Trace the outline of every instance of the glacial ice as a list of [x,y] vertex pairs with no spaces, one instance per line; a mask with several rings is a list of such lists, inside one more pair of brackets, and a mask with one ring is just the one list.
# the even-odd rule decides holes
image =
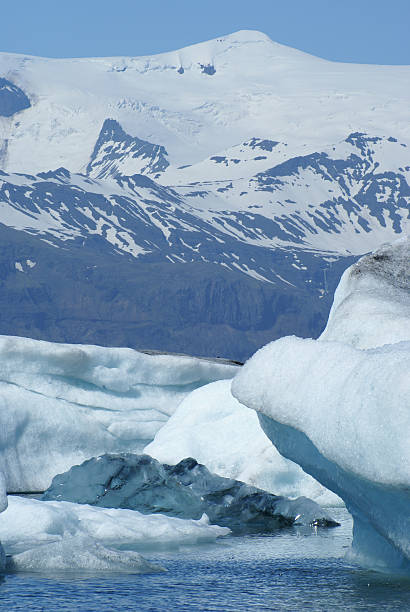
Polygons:
[[199,462],[205,464],[210,471],[221,476],[242,481],[261,489],[281,496],[295,498],[302,496],[311,498],[321,505],[338,505],[342,502],[336,495],[322,486],[296,464],[282,457],[262,430],[256,413],[237,401],[231,394],[231,380],[221,380],[209,384],[195,390],[184,399],[164,426],[160,429],[151,443],[143,451],[164,463],[175,464],[187,457],[194,457]]
[[354,519],[354,526],[351,556],[361,563],[374,568],[410,572],[410,343],[408,339],[410,324],[409,276],[410,242],[402,240],[363,258],[346,272],[337,292],[327,328],[319,341],[291,337],[283,338],[264,347],[247,362],[232,383],[232,391],[237,399],[258,412],[263,429],[282,454],[298,463],[324,485],[341,496]]
[[326,341],[336,341],[346,343],[361,349],[372,348],[405,340],[410,341],[409,261],[410,257],[408,239],[404,238],[393,243],[384,245],[374,253],[361,258],[358,262],[347,269],[343,275],[336,291],[327,326],[319,339]]
[[43,571],[48,570],[57,571],[76,570],[99,571],[131,571],[135,573],[146,573],[164,571],[161,566],[149,562],[141,555],[133,551],[122,551],[109,548],[86,536],[74,536],[68,535],[60,540],[26,550],[16,555],[10,556],[6,559],[6,569],[13,572],[22,571]]
[[215,475],[193,458],[186,458],[175,466],[163,465],[148,455],[136,455],[130,454],[106,455],[85,461],[82,465],[72,467],[69,471],[54,478],[51,486],[43,496],[42,500],[61,500],[112,508],[125,508],[146,513],[161,513],[184,518],[199,519],[203,514],[207,515],[211,523],[227,527],[238,532],[268,532],[281,527],[288,527],[294,524],[329,526],[338,525],[329,515],[313,501],[302,497],[292,501],[266,492],[239,481]]
[[70,470],[53,478],[51,485],[43,495],[42,499],[48,501],[52,500],[61,501],[61,500],[110,508],[124,508],[139,511],[146,514],[161,513],[184,518],[199,519],[205,512],[201,499],[176,479],[169,476],[165,466],[149,456],[126,453],[119,455],[106,454],[86,461],[80,465],[73,466]]
[[190,488],[192,492],[200,496],[205,501],[205,511],[212,523],[228,526],[234,531],[269,531],[278,527],[293,525],[297,525],[332,527],[339,525],[335,520],[314,501],[302,496],[294,500],[272,494],[237,480],[229,479],[210,473],[208,469],[191,458],[187,458],[174,466],[166,466],[169,476],[175,477],[182,484]]
[[209,360],[173,355],[147,355],[128,348],[110,348],[82,345],[67,345],[16,337],[0,336],[0,470],[6,475],[7,489],[14,492],[43,490],[48,487],[53,476],[90,457],[106,452],[140,452],[174,411],[183,398],[194,389],[215,380],[233,377],[237,370],[236,366]]
[[8,555],[7,566],[10,570],[59,570],[76,569],[144,572],[161,570],[159,566],[151,564],[140,555],[138,551],[154,551],[212,541],[229,533],[227,528],[210,525],[205,516],[200,520],[186,520],[160,515],[146,515],[130,510],[100,508],[66,502],[53,502],[10,496],[8,509],[0,515],[0,538]]
[[4,475],[0,470],[0,513],[4,511],[7,507],[8,506],[8,502],[6,486],[6,480]]

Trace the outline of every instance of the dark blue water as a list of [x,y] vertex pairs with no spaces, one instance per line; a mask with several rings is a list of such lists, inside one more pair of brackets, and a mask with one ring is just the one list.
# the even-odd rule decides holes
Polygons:
[[212,545],[197,547],[177,552],[145,554],[147,558],[157,561],[168,569],[166,573],[141,575],[129,574],[6,574],[0,585],[0,608],[10,610],[63,610],[78,611],[126,610],[149,611],[190,610],[214,611],[281,610],[297,611],[304,610],[372,610],[376,611],[391,610],[403,612],[410,610],[410,581],[362,570],[347,563],[342,557],[350,544],[351,522],[345,510],[337,510],[337,518],[342,521],[342,527],[330,530],[290,530],[274,536],[229,538]]

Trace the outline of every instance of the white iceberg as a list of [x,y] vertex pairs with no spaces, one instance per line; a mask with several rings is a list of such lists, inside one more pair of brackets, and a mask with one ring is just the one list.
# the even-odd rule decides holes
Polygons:
[[187,457],[194,457],[197,461],[206,465],[210,471],[222,476],[242,481],[279,496],[295,498],[303,496],[313,499],[320,505],[337,505],[342,502],[335,494],[327,490],[292,461],[284,458],[273,445],[262,429],[256,413],[237,401],[231,394],[231,380],[221,380],[204,386],[194,391],[185,398],[168,421],[158,432],[153,440],[143,451],[164,463],[175,464]]
[[229,529],[209,524],[205,516],[199,520],[185,520],[157,514],[145,515],[133,510],[99,508],[67,502],[52,502],[9,496],[9,508],[0,516],[0,538],[9,556],[7,567],[12,570],[64,570],[68,569],[111,570],[153,571],[160,569],[139,555],[139,551],[153,551],[214,541],[219,537],[230,533]]
[[237,370],[236,366],[210,360],[172,355],[149,355],[125,348],[106,348],[95,346],[59,344],[16,337],[0,336],[0,469],[5,473],[8,491],[42,491],[48,487],[53,476],[86,459],[107,452],[140,452],[167,420],[184,397],[194,389],[215,380],[233,377]]
[[13,572],[22,571],[65,571],[69,570],[104,571],[130,571],[134,573],[146,573],[164,571],[161,566],[148,562],[141,554],[131,551],[119,551],[102,545],[91,538],[84,536],[67,536],[59,540],[42,546],[29,549],[14,556],[8,556],[6,563],[6,569]]
[[[407,339],[410,327],[409,306],[410,278],[409,274],[410,242],[401,241],[362,259],[346,273],[337,294],[328,326],[320,341],[290,337],[273,342],[257,352],[241,370],[232,383],[232,392],[241,402],[258,411],[264,430],[283,455],[295,461],[327,487],[342,497],[354,519],[352,555],[361,562],[376,568],[393,568],[410,572],[410,342],[399,340]],[[368,304],[372,306],[366,318]]]
[[372,348],[405,340],[410,341],[410,318],[409,279],[410,257],[408,239],[400,239],[392,245],[388,244],[384,245],[373,254],[364,257],[344,272],[336,292],[326,328],[319,340],[343,342],[358,348]]

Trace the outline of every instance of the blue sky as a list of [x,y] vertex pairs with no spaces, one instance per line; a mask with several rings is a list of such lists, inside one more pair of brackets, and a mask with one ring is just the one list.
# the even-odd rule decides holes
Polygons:
[[1,10],[2,29],[0,41],[0,50],[52,57],[66,57],[136,55],[152,54],[175,49],[242,29],[254,29],[263,31],[276,41],[328,59],[363,63],[410,64],[410,0],[155,0],[20,0],[14,3],[8,2]]

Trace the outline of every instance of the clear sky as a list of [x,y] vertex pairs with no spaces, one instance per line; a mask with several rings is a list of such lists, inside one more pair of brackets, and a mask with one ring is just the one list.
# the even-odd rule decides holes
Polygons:
[[89,56],[146,55],[175,49],[243,29],[255,29],[265,32],[275,41],[327,59],[351,62],[389,64],[410,64],[410,0],[110,0],[19,0],[4,2],[1,8],[1,25],[0,50],[50,57],[85,57]]

